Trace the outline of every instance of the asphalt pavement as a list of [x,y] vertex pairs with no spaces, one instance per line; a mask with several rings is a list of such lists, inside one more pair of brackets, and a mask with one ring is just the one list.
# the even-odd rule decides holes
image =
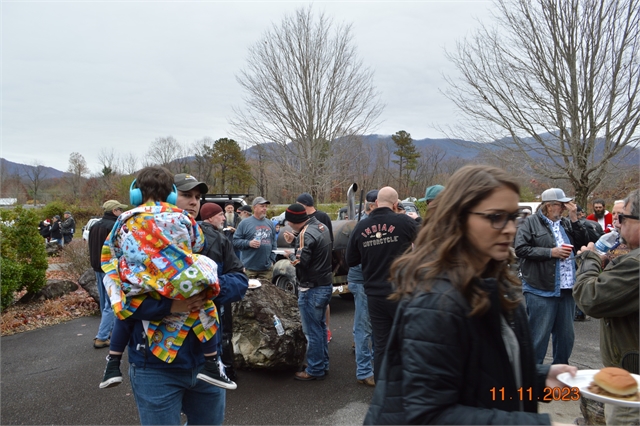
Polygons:
[[[92,340],[98,328],[99,317],[86,317],[50,327],[1,338],[1,391],[0,424],[112,425],[139,424],[136,407],[127,374],[128,363],[123,363],[124,383],[118,387],[102,390],[98,388],[105,364],[107,349],[96,350],[92,346]],[[333,424],[350,425],[361,424],[374,390],[356,382],[352,338],[353,302],[335,296],[331,302],[331,327],[334,340],[329,344],[330,373],[324,381],[299,382],[293,379],[293,371],[239,371],[238,389],[227,393],[226,424]],[[575,323],[576,337],[571,363],[581,369],[596,369],[602,367],[599,354],[598,320]],[[541,411],[551,413],[553,421],[568,423],[581,416],[578,402],[556,402],[549,404],[540,404]]]

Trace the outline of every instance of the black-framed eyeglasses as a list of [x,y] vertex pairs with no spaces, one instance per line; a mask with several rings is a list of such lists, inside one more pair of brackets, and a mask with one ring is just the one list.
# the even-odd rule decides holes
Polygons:
[[621,224],[623,223],[625,219],[629,219],[640,220],[640,217],[632,215],[628,215],[620,213],[617,215],[617,219],[620,225]]
[[496,213],[469,212],[469,213],[485,217],[487,219],[491,221],[491,226],[495,229],[500,230],[504,229],[509,221],[514,221],[517,228],[520,225],[526,216],[521,210],[516,213],[508,213],[504,212]]

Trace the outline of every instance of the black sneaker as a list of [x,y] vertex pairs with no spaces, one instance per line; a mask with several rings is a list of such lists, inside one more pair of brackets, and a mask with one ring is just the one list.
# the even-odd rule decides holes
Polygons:
[[107,355],[107,363],[104,374],[103,379],[99,386],[101,389],[113,387],[117,386],[122,383],[123,379],[122,374],[120,370],[120,359],[113,359]]
[[217,386],[226,389],[233,390],[237,388],[237,384],[228,378],[225,373],[223,364],[218,360],[207,360],[204,365],[197,378],[215,386]]
[[235,382],[237,379],[237,375],[234,368],[231,366],[224,365],[224,368],[226,376],[231,380]]

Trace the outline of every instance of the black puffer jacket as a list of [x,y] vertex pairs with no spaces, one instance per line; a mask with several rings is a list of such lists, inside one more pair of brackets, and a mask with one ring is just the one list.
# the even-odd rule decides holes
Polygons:
[[50,237],[51,239],[60,240],[62,239],[62,234],[60,228],[60,222],[58,221],[52,221],[51,227],[50,230]]
[[297,279],[301,288],[312,288],[320,286],[328,286],[333,284],[331,256],[332,256],[331,241],[329,231],[327,227],[312,216],[303,229],[294,241],[293,248],[300,248],[299,257],[295,253],[291,255],[291,261],[300,260],[295,266]]
[[111,231],[118,217],[112,213],[112,210],[104,213],[103,217],[97,222],[92,225],[89,232],[88,240],[90,260],[92,268],[97,272],[103,272],[101,268],[101,260],[100,262],[102,248],[107,237]]
[[[493,279],[482,280],[479,284],[490,295],[491,309],[480,317],[469,317],[470,307],[459,291],[455,289],[445,276],[435,281],[431,291],[417,293],[413,298],[403,300],[399,306],[378,382],[365,424],[469,424],[478,425],[501,424],[551,424],[548,414],[537,414],[537,398],[542,396],[549,365],[536,366],[526,314],[521,304],[513,313],[505,315],[519,342],[522,377],[523,399],[519,394],[501,332],[501,308],[498,301],[497,282]],[[501,400],[500,388],[504,388],[505,401]],[[528,400],[528,388],[532,388],[532,400]],[[524,411],[519,411],[521,398]]]
[[[551,257],[551,251],[557,244],[552,230],[544,218],[540,209],[535,214],[530,216],[518,228],[514,243],[516,255],[519,261],[522,278],[529,285],[537,289],[545,291],[554,291],[556,278],[556,264],[559,259]],[[588,244],[589,237],[586,229],[580,221],[572,222],[566,218],[561,218],[561,225],[574,247],[574,254],[583,246]]]

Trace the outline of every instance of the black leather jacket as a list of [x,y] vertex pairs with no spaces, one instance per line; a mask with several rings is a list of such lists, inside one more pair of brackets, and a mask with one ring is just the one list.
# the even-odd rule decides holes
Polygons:
[[332,256],[332,249],[331,240],[328,228],[314,217],[311,217],[304,228],[296,238],[292,247],[300,248],[299,253],[291,255],[291,260],[295,262],[296,274],[300,287],[305,288],[312,288],[320,286],[328,286],[333,284],[331,256]]
[[[399,305],[371,405],[363,424],[446,424],[463,425],[550,424],[549,414],[537,414],[538,397],[542,397],[549,365],[536,365],[527,316],[522,304],[510,313],[502,313],[495,279],[478,280],[477,285],[488,293],[491,303],[488,312],[470,318],[471,308],[466,300],[445,275],[434,281],[429,291],[420,291],[411,298],[405,298]],[[501,314],[505,317],[516,337],[520,348],[521,384],[517,385],[501,332]],[[518,387],[528,391],[521,399]],[[504,399],[496,393],[504,391]]]
[[[557,258],[551,258],[551,249],[557,246],[553,232],[539,209],[536,214],[529,216],[519,227],[515,239],[515,251],[520,263],[520,270],[523,280],[532,287],[545,291],[553,291],[555,287]],[[561,218],[561,225],[574,247],[574,253],[578,251],[583,245],[587,245],[589,240],[587,230],[580,221],[572,222],[566,218]]]

